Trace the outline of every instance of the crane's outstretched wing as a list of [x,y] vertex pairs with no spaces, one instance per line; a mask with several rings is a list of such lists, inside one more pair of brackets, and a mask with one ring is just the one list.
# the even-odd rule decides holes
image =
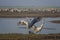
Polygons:
[[18,22],[18,25],[27,25],[29,23],[27,21],[21,20]]
[[[29,22],[22,20],[18,22],[18,25],[26,25],[27,30],[28,28]],[[20,26],[20,28],[21,28],[21,27]]]

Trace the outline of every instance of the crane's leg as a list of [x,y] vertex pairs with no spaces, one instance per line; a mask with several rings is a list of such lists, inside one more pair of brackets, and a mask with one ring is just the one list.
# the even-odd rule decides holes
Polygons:
[[29,34],[33,34],[35,33],[29,30]]

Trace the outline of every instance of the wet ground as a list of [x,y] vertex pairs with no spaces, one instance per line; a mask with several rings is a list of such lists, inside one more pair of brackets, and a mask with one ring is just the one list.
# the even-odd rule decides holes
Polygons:
[[49,22],[55,23],[59,23],[60,25],[60,20],[54,20]]
[[60,40],[60,34],[0,34],[0,40]]

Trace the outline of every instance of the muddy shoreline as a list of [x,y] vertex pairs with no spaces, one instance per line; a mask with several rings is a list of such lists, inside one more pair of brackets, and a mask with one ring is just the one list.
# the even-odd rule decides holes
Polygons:
[[52,21],[49,22],[56,23],[60,23],[60,20],[54,20]]
[[51,13],[45,14],[47,13],[43,14],[45,13],[40,14],[42,13],[14,13],[4,12],[0,12],[0,18],[19,18],[24,17],[22,18],[27,17],[39,17],[37,16],[42,17],[60,17],[60,14],[57,13],[53,14],[52,13],[50,14]]
[[60,40],[60,34],[0,34],[0,40]]

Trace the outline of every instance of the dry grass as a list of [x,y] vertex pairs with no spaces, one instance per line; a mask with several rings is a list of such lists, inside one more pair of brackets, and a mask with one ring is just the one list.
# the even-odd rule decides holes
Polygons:
[[24,12],[23,13],[13,12],[0,12],[0,17],[9,18],[13,18],[26,17],[38,17],[36,16],[45,17],[60,17],[60,13],[44,13],[36,12],[38,13],[32,12],[30,13],[26,12],[28,13]]
[[0,40],[58,40],[59,39],[60,40],[60,34],[0,34]]

